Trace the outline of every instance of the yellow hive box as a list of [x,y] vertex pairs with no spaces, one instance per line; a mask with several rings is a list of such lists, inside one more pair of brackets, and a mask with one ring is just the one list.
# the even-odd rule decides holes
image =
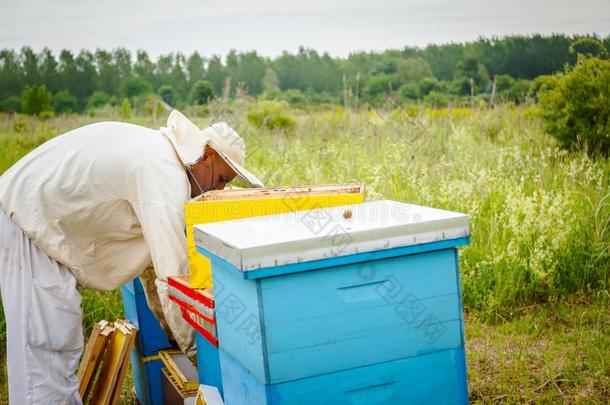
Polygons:
[[341,184],[313,186],[246,189],[237,189],[214,191],[207,192],[191,200],[185,204],[185,222],[190,271],[191,288],[212,288],[212,272],[210,260],[197,252],[194,239],[193,225],[258,216],[279,214],[288,212],[362,203],[364,199],[364,186],[360,184]]

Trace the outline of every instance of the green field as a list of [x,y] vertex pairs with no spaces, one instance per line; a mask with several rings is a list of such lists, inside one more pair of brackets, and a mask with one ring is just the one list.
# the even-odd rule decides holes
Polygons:
[[[610,165],[607,159],[594,160],[581,153],[569,153],[558,148],[554,140],[543,133],[535,106],[484,108],[428,109],[416,106],[393,110],[348,111],[340,108],[319,110],[287,110],[297,125],[288,132],[256,128],[246,119],[254,101],[238,100],[228,106],[211,105],[206,116],[194,119],[200,126],[223,118],[246,139],[248,166],[269,186],[350,182],[365,182],[368,200],[387,198],[469,213],[471,224],[471,244],[459,251],[466,312],[466,337],[471,400],[484,402],[603,403],[610,402],[610,294],[609,290],[610,246]],[[57,134],[91,122],[123,118],[112,109],[101,116],[59,116],[45,120],[19,115],[0,115],[0,173],[34,147]],[[85,291],[84,295],[85,329],[101,318],[112,319],[123,316],[118,291],[104,293]],[[139,116],[129,120],[155,129],[163,124],[164,113],[157,119]],[[6,375],[0,375],[0,402],[6,401]]]

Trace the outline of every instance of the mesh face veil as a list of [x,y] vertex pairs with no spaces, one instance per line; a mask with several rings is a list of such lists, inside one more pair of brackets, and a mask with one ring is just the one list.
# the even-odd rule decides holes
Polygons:
[[[200,195],[204,193],[204,192],[201,186],[191,170],[191,165],[187,165],[185,166],[188,172],[193,179],[199,189],[200,193]],[[213,186],[214,180],[214,160],[209,157],[203,157],[204,161],[207,159],[211,159],[210,164],[211,175],[210,188]],[[193,164],[199,163],[198,162],[198,161],[194,163]]]

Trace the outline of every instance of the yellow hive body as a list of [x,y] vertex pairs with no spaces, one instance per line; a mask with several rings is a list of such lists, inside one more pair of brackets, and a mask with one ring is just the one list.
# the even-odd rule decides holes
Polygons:
[[332,185],[246,189],[237,189],[207,192],[185,204],[185,217],[187,244],[189,260],[191,288],[212,288],[212,271],[209,259],[196,252],[193,230],[193,225],[258,216],[278,214],[295,211],[362,203],[364,199],[364,186],[359,184]]

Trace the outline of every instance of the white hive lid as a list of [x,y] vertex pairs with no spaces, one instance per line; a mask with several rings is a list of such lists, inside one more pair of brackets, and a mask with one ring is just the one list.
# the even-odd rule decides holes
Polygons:
[[279,215],[265,216],[195,225],[196,245],[222,258],[244,271],[304,262],[420,244],[437,242],[469,236],[469,222],[466,214],[388,200],[381,200],[352,205],[293,212]]

